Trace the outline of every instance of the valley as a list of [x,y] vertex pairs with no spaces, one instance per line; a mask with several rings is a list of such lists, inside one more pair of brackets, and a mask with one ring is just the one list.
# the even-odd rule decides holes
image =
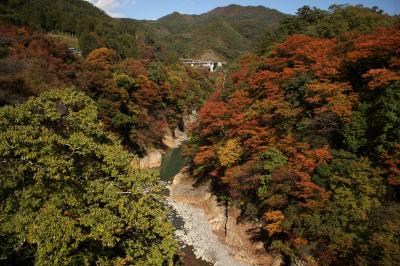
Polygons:
[[231,4],[194,15],[175,12],[153,21],[111,17],[103,10],[84,0],[5,0],[0,3],[0,265],[137,265],[162,266],[251,265],[255,266],[304,265],[399,265],[400,254],[400,18],[377,7],[332,4],[327,10],[305,5],[290,15],[268,7]]

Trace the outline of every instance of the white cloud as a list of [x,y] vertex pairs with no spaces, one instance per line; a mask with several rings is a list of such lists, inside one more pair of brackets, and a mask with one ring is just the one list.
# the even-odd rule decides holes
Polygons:
[[115,17],[123,17],[124,15],[125,14],[119,12],[120,9],[129,5],[133,5],[137,3],[136,2],[135,0],[85,0],[90,2],[97,7],[107,12],[110,16]]

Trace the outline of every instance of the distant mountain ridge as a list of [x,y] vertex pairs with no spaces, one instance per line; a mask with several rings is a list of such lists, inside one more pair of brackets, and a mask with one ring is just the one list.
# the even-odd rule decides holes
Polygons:
[[65,1],[61,0],[33,0],[29,1],[15,0],[6,0],[0,4],[0,21],[16,24],[27,25],[35,29],[41,29],[47,31],[59,31],[66,32],[76,35],[79,39],[80,46],[85,53],[96,48],[105,46],[114,49],[123,57],[141,57],[145,58],[154,57],[164,60],[169,60],[181,57],[193,57],[207,59],[211,56],[226,60],[234,59],[241,54],[256,49],[261,41],[266,31],[277,27],[281,20],[289,16],[278,11],[261,6],[248,6],[232,5],[216,8],[206,13],[198,15],[186,15],[175,12],[154,21],[144,20],[111,18],[92,4],[82,0]]
[[175,12],[159,19],[155,21],[148,21],[144,22],[153,26],[161,42],[166,44],[167,48],[184,56],[193,56],[207,59],[207,53],[216,54],[223,59],[232,59],[244,52],[254,50],[263,37],[266,30],[274,28],[278,26],[280,21],[289,16],[276,10],[267,8],[263,6],[250,6],[230,5],[216,8],[208,12],[198,15],[188,15]]

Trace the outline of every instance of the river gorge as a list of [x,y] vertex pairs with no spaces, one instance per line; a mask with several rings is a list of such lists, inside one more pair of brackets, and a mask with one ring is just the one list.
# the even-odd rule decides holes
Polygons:
[[182,154],[182,146],[169,150],[163,157],[160,169],[160,176],[162,181],[166,182],[168,190],[166,201],[172,210],[171,220],[176,228],[176,236],[181,244],[183,265],[222,265],[237,266],[252,265],[280,265],[280,258],[274,258],[266,253],[262,243],[252,239],[260,229],[260,226],[254,223],[246,222],[238,222],[240,215],[240,210],[231,206],[226,206],[218,202],[217,198],[211,193],[210,182],[199,184],[189,174],[185,165],[187,161]]

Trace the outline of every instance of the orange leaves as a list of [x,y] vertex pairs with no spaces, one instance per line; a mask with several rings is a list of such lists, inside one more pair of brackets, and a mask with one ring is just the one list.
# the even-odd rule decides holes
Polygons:
[[294,174],[296,178],[296,189],[291,192],[291,194],[300,200],[299,205],[308,208],[314,208],[323,206],[330,197],[330,193],[323,188],[314,183],[311,179],[311,175],[320,164],[324,162],[328,162],[332,157],[328,145],[318,149],[310,149],[308,144],[304,144],[300,143],[293,143],[297,146],[297,150],[292,148],[291,153],[293,154],[289,158],[289,162],[287,166],[288,171]]
[[116,60],[117,56],[115,51],[111,49],[107,48],[98,48],[89,53],[87,57],[86,58],[86,62],[87,62],[105,70],[111,69],[110,68],[112,63]]
[[308,244],[308,240],[302,237],[298,237],[293,240],[293,245],[298,246],[296,247],[304,246]]
[[249,84],[253,94],[258,94],[258,91],[261,92],[261,96],[273,99],[281,99],[283,96],[283,92],[279,85],[279,82],[281,77],[281,73],[267,70],[263,70],[265,71],[258,72],[249,77]]
[[226,126],[228,122],[227,119],[229,114],[230,114],[228,109],[225,105],[225,103],[217,99],[208,101],[200,110],[199,113],[201,132],[202,135],[207,135],[217,130],[222,130],[224,126]]
[[336,114],[340,117],[350,117],[352,113],[352,108],[356,98],[355,94],[353,94],[349,96],[339,93],[331,97],[328,97],[327,100],[328,104],[320,108],[316,108],[316,114],[325,112],[330,111]]
[[237,91],[233,93],[231,97],[229,98],[228,105],[230,107],[230,111],[233,113],[239,113],[246,109],[252,103],[252,99],[249,98],[249,95],[247,91],[243,90],[237,90]]
[[213,148],[211,147],[206,146],[201,148],[200,149],[196,154],[194,158],[194,163],[197,165],[201,165],[207,162],[212,158],[215,156],[215,152]]
[[265,213],[264,214],[264,218],[267,223],[265,226],[268,232],[269,236],[271,236],[277,233],[278,233],[282,232],[282,228],[281,226],[285,217],[283,213],[281,211],[277,210],[278,211],[269,211]]
[[314,150],[314,155],[315,153],[316,158],[318,161],[318,163],[325,162],[332,159],[332,156],[327,145],[326,145],[322,148],[321,148]]
[[347,117],[351,116],[353,104],[356,102],[357,98],[356,94],[353,92],[351,87],[349,83],[345,82],[327,83],[329,82],[315,82],[311,84],[310,83],[309,88],[312,94],[306,100],[307,102],[315,104],[321,104],[322,106],[315,109],[315,111],[317,114],[325,112],[330,111],[336,114],[340,117]]
[[[287,66],[292,65],[293,72],[305,72],[312,71],[318,78],[326,78],[337,74],[337,70],[340,64],[341,60],[335,53],[335,47],[337,43],[336,39],[323,39],[301,35],[291,35],[284,43],[277,45],[276,49],[272,53],[272,57],[286,58],[286,65],[280,62],[282,69],[285,65]],[[286,70],[283,72],[286,74],[291,73]],[[276,61],[271,63],[276,66]],[[268,65],[268,60],[266,62]]]
[[234,82],[232,83],[238,84],[242,82],[245,82],[250,70],[248,66],[244,66],[239,70],[237,71],[232,73],[231,76],[231,80]]
[[319,82],[316,82],[309,84],[309,88],[312,92],[320,94],[323,98],[342,92],[350,91],[352,89],[351,88],[350,84],[346,82],[340,83]]
[[398,70],[400,66],[400,28],[398,27],[377,29],[374,33],[359,36],[354,39],[352,49],[347,54],[348,62],[354,65],[359,65],[361,69],[364,69],[362,78],[366,79],[369,89],[374,90],[378,88],[382,89],[388,86],[391,82],[400,80],[400,76]]
[[355,62],[361,59],[364,59],[372,57],[376,57],[380,58],[385,57],[398,57],[400,53],[400,32],[398,28],[382,28],[377,30],[371,34],[362,35],[355,39],[354,44],[354,48],[347,53],[347,57],[351,62]]
[[262,106],[264,110],[266,110],[268,114],[271,114],[271,119],[275,116],[283,117],[287,118],[294,117],[300,114],[302,110],[303,109],[299,107],[295,107],[287,101],[266,99],[261,102],[261,106]]
[[151,80],[146,76],[140,75],[136,80],[138,88],[137,90],[132,93],[134,98],[142,105],[146,107],[150,107],[154,104],[158,103],[162,101],[159,89],[156,83]]
[[323,188],[312,182],[310,175],[304,172],[297,171],[295,172],[299,179],[296,183],[298,190],[292,193],[295,196],[301,200],[299,204],[300,205],[307,208],[311,208],[322,207],[330,197],[331,193],[327,191]]
[[379,87],[384,87],[388,85],[393,81],[395,81],[400,80],[400,75],[396,72],[389,69],[371,69],[361,77],[365,78],[370,79],[368,86],[371,89],[375,89]]

